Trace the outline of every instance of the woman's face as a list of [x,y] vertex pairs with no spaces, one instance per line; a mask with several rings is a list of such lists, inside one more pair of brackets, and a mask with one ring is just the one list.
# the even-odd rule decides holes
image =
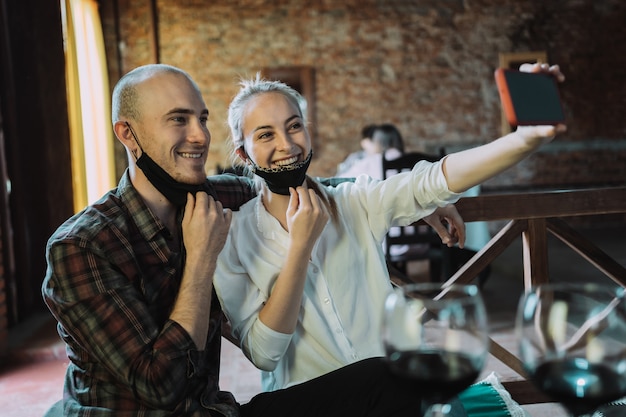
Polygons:
[[243,122],[244,148],[246,155],[261,168],[276,168],[291,165],[305,160],[311,149],[311,143],[308,131],[303,123],[298,106],[281,93],[275,92],[257,94],[247,104],[243,113]]

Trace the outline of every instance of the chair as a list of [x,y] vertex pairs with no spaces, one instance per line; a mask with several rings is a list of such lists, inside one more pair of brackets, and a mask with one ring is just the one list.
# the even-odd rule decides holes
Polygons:
[[[427,224],[418,225],[414,224],[407,226],[392,227],[386,235],[384,246],[386,260],[390,275],[394,276],[406,283],[413,282],[407,273],[407,265],[410,261],[425,260],[429,262],[430,281],[439,281],[444,277],[450,276],[452,271],[449,248],[441,242],[441,237]],[[416,163],[422,160],[433,162],[438,161],[443,155],[443,150],[440,155],[434,155],[415,152],[406,153],[395,159],[386,159],[384,153],[382,157],[382,171],[384,179],[401,172],[410,171]]]

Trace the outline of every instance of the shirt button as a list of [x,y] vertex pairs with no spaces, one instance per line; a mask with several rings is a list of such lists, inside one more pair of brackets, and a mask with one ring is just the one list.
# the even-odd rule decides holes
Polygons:
[[317,274],[319,270],[318,269],[318,268],[314,266],[313,268],[312,266],[312,272],[315,274]]
[[325,298],[324,301],[325,304],[329,304],[330,303],[330,299],[329,298]]
[[342,332],[341,328],[336,328],[336,333],[338,334],[342,333]]

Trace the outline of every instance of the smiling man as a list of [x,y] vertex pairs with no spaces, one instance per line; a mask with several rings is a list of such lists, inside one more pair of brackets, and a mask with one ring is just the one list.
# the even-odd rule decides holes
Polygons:
[[147,415],[208,415],[209,409],[220,410],[226,415],[238,408],[232,395],[218,391],[221,307],[213,300],[212,281],[216,259],[223,246],[232,213],[223,207],[237,207],[254,195],[249,182],[237,177],[225,176],[207,180],[205,166],[211,137],[207,126],[208,110],[197,86],[184,71],[165,65],[148,65],[134,70],[122,77],[113,92],[112,113],[114,133],[127,150],[129,166],[117,186],[101,199],[66,221],[50,238],[47,249],[48,270],[42,287],[44,299],[59,323],[59,332],[66,344],[70,360],[65,383],[64,414],[72,416]]

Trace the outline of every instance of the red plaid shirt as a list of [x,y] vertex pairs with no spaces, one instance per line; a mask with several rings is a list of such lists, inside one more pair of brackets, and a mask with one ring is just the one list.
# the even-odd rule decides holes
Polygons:
[[[66,344],[70,360],[65,383],[65,416],[186,416],[203,409],[206,416],[213,407],[229,417],[238,415],[236,402],[230,393],[219,391],[219,377],[222,312],[215,296],[212,306],[209,335],[205,350],[197,351],[188,333],[177,323],[168,318],[177,295],[183,268],[184,254],[172,252],[166,243],[170,233],[148,209],[125,173],[117,187],[96,203],[66,221],[50,238],[46,252],[48,267],[42,289],[45,302],[58,321],[59,332]],[[251,181],[241,177],[222,175],[208,178],[223,206],[235,209],[256,194]]]

